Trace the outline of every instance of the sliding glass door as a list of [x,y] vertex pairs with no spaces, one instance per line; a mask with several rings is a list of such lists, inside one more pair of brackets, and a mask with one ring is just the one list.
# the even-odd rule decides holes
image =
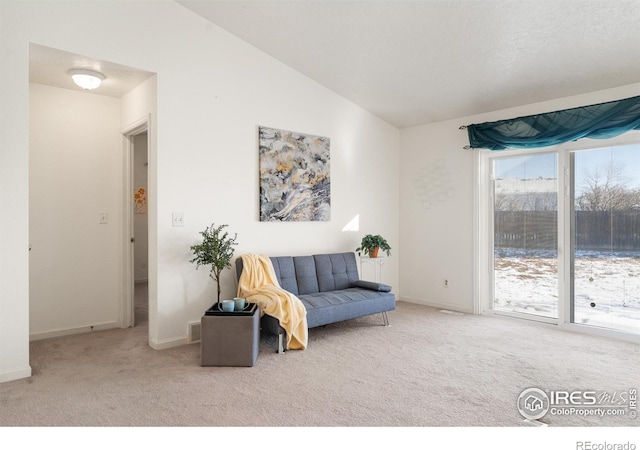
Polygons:
[[553,318],[558,318],[558,199],[557,154],[539,154],[494,159],[492,168],[493,200],[493,310],[501,312],[518,313]]
[[640,144],[583,150],[557,149],[545,153],[516,151],[489,153],[482,164],[487,196],[481,201],[486,231],[486,244],[481,246],[482,260],[489,262],[488,271],[479,273],[486,306],[494,312],[565,325],[604,329],[609,331],[640,334]]
[[572,156],[573,180],[571,223],[572,233],[572,287],[571,292],[572,322],[622,331],[640,332],[640,145],[605,148],[575,152]]

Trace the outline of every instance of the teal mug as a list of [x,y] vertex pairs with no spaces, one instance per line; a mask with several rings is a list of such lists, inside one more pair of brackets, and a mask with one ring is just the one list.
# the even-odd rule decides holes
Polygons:
[[235,306],[234,300],[223,300],[222,303],[222,311],[227,312],[233,312],[234,310],[234,304]]
[[236,297],[233,301],[234,301],[234,310],[237,311],[243,311],[245,307],[246,302],[245,298]]

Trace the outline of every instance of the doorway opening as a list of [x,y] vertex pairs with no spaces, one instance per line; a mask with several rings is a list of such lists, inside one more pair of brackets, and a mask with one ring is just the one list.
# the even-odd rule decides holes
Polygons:
[[133,247],[134,257],[134,315],[133,326],[148,324],[148,212],[148,199],[147,195],[148,187],[147,178],[148,156],[148,133],[145,131],[133,137],[133,184],[134,188],[133,209],[134,243]]
[[148,118],[144,118],[122,131],[125,138],[125,209],[124,213],[125,221],[125,247],[125,286],[123,314],[123,325],[130,327],[148,325],[149,317],[148,273],[149,259],[148,245],[149,241],[148,234],[149,226],[148,211]]

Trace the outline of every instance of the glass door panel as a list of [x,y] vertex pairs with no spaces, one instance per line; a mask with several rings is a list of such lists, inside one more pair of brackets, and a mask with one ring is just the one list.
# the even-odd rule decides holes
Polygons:
[[574,323],[608,328],[621,331],[640,332],[640,146],[634,145],[581,151],[573,153],[574,182],[572,188],[573,201],[572,222],[572,252],[573,280],[571,293],[572,319]]
[[557,155],[553,153],[502,158],[493,160],[493,259],[494,311],[501,312],[521,313],[550,318],[558,318],[558,202]]

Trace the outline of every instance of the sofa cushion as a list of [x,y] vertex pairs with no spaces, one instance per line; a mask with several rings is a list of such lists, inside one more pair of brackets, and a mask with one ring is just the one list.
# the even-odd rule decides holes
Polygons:
[[297,283],[298,293],[301,295],[315,293],[319,292],[315,261],[312,256],[297,256],[293,258]]
[[293,257],[288,256],[286,257],[270,257],[275,273],[281,288],[295,295],[299,294],[298,286],[296,278],[296,274]]
[[353,282],[359,279],[358,271],[354,253],[339,253],[337,254],[328,254],[314,255],[319,289],[320,292],[325,292],[350,288]]
[[350,288],[331,292],[323,292],[298,296],[307,310],[307,326],[311,328],[350,319],[395,309],[395,296],[390,293],[381,292],[359,288]]

